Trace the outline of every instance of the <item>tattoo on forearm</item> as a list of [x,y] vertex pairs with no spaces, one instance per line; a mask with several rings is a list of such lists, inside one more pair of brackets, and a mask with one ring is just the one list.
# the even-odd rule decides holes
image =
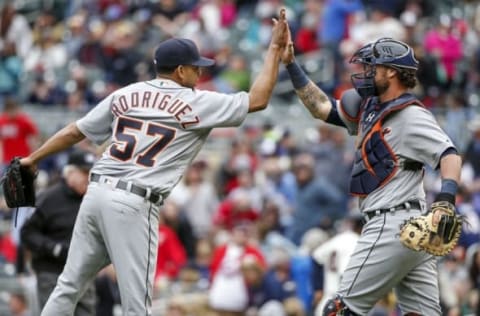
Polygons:
[[326,103],[330,101],[327,95],[319,88],[310,81],[306,86],[300,89],[296,90],[296,92],[301,101],[314,117],[322,119],[326,119],[326,110],[322,108]]

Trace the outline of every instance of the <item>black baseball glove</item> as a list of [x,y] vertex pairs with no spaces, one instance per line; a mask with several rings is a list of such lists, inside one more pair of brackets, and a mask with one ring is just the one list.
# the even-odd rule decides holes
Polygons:
[[34,186],[35,174],[27,167],[22,166],[20,163],[20,158],[16,156],[7,167],[4,175],[2,179],[2,187],[7,206],[13,208],[27,206],[35,206],[35,190]]

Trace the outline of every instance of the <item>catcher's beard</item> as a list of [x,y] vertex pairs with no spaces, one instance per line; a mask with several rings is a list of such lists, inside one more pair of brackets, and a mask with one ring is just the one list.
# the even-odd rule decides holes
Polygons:
[[375,95],[379,96],[386,92],[389,88],[390,87],[390,83],[386,77],[384,73],[383,76],[378,80],[376,80],[375,85]]

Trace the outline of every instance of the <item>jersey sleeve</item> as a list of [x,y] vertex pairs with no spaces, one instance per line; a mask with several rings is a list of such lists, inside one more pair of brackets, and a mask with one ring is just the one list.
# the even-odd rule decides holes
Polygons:
[[196,103],[199,107],[195,109],[200,119],[199,123],[195,128],[231,127],[240,125],[244,120],[248,112],[249,104],[249,97],[247,92],[241,92],[233,94],[225,94],[208,91],[198,91],[198,98]]
[[410,106],[399,113],[400,119],[404,120],[406,127],[402,129],[401,148],[400,152],[405,154],[407,157],[427,164],[433,168],[437,168],[441,158],[442,153],[449,148],[455,148],[454,144],[444,131],[441,129],[432,113],[426,109],[418,106]]
[[97,144],[101,144],[107,140],[111,136],[112,130],[111,126],[113,119],[113,115],[111,109],[111,104],[113,100],[113,95],[110,95],[104,99],[86,115],[80,119],[76,122],[77,126],[82,133],[89,139]]
[[341,99],[337,103],[337,107],[338,113],[341,119],[344,123],[350,135],[356,135],[358,130],[358,124],[360,117],[360,110],[362,102],[362,99],[354,89],[350,89],[345,91],[342,95]]

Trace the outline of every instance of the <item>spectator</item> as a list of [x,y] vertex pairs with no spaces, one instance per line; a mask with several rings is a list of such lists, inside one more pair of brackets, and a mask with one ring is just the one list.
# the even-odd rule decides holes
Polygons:
[[340,79],[342,73],[345,69],[340,48],[340,45],[344,39],[351,37],[351,25],[354,25],[353,21],[355,21],[354,16],[357,15],[361,15],[364,8],[361,0],[329,0],[324,2],[324,7],[318,22],[318,29],[316,33],[319,46],[325,49],[325,51],[329,53],[334,63],[334,79],[335,85]]
[[35,73],[33,82],[32,86],[29,91],[28,102],[39,105],[44,105],[48,106],[66,104],[67,96],[64,90],[59,86],[57,84],[53,77],[47,75],[42,71],[37,72],[39,73]]
[[263,253],[269,261],[270,260],[272,251],[279,247],[284,249],[288,249],[289,254],[292,254],[297,251],[297,246],[284,236],[284,228],[280,220],[279,206],[273,201],[268,198],[265,202],[259,218],[256,222],[257,226],[257,233],[259,241]]
[[99,272],[95,280],[96,299],[96,316],[116,316],[121,308],[121,301],[120,294],[118,286],[116,274],[112,263]]
[[315,159],[315,175],[320,176],[327,177],[328,181],[330,182],[343,192],[345,203],[343,209],[346,209],[349,186],[348,180],[351,172],[351,168],[353,161],[353,155],[348,145],[349,145],[347,134],[344,129],[326,124],[320,123],[318,126],[318,140],[310,150]]
[[442,87],[447,89],[451,88],[458,73],[458,63],[461,59],[463,54],[462,44],[460,40],[452,31],[452,24],[451,17],[447,15],[441,15],[435,28],[425,34],[424,43],[426,52],[434,56],[438,62],[436,72],[441,74],[441,79]]
[[348,34],[349,18],[353,13],[361,11],[363,8],[362,1],[358,0],[327,0],[324,5],[322,16],[319,20],[319,25],[318,40],[321,46],[334,51],[338,51],[338,47],[340,43]]
[[227,66],[219,74],[214,82],[215,90],[226,93],[231,93],[237,91],[246,91],[250,85],[250,75],[247,62],[243,56],[236,54],[229,56]]
[[349,259],[354,250],[359,236],[363,227],[364,219],[360,214],[356,214],[348,216],[343,223],[343,231],[338,234],[315,249],[312,254],[313,265],[312,282],[314,290],[314,299],[315,315],[320,316],[326,301],[334,295],[339,286],[341,276],[347,265]]
[[438,71],[438,60],[434,55],[427,53],[423,45],[418,44],[414,47],[415,55],[419,63],[419,68],[417,73],[417,77],[419,82],[421,86],[421,91],[418,92],[424,97],[424,101],[426,106],[431,106],[432,101],[430,101],[430,98],[435,98],[441,93],[440,88],[441,84],[444,79]]
[[32,32],[27,19],[22,15],[16,13],[14,2],[4,2],[4,3],[0,13],[0,49],[4,49],[6,42],[14,43],[15,50],[20,58],[24,59],[30,50],[32,45]]
[[258,211],[259,213],[262,208],[264,200],[264,196],[259,187],[256,185],[254,175],[252,171],[247,169],[237,171],[237,176],[238,186],[229,193],[229,196],[235,196],[239,191],[247,193],[249,197],[250,204],[252,209]]
[[198,14],[200,19],[202,19],[205,24],[205,29],[207,33],[212,34],[218,34],[218,31],[231,25],[234,21],[236,17],[236,9],[234,1],[230,0],[205,0],[200,2],[198,9]]
[[248,293],[244,278],[241,272],[241,263],[246,256],[254,256],[262,267],[266,266],[265,259],[257,247],[252,244],[249,240],[252,236],[252,226],[247,221],[236,225],[232,232],[231,240],[225,244],[217,247],[214,251],[211,267],[211,285],[209,293],[209,305],[217,312],[226,312],[230,315],[235,315],[242,316],[246,310],[249,302]]
[[238,186],[238,181],[237,177],[239,171],[247,169],[253,172],[255,171],[258,163],[258,159],[255,154],[252,144],[246,139],[234,139],[231,143],[230,151],[226,156],[219,169],[217,183],[219,194],[221,197],[225,196]]
[[189,259],[193,258],[195,254],[195,249],[196,239],[194,235],[192,226],[188,220],[175,203],[170,201],[163,204],[162,218],[165,224],[174,230],[186,252]]
[[294,9],[294,11],[299,14],[295,19],[296,25],[295,38],[297,41],[298,34],[302,32],[302,29],[306,30],[305,35],[301,37],[305,40],[311,36],[312,36],[312,43],[307,43],[306,41],[302,41],[304,45],[308,46],[313,47],[313,46],[320,47],[317,34],[319,30],[318,26],[324,7],[324,1],[308,0],[300,2],[288,1],[287,0],[286,4]]
[[231,194],[228,198],[221,202],[217,211],[214,216],[213,221],[215,226],[220,229],[224,229],[229,231],[235,226],[239,223],[243,221],[256,221],[259,216],[259,210],[253,208],[250,199],[250,195],[247,191],[243,190],[238,190],[233,194]]
[[[179,239],[179,237],[173,229],[166,222],[165,216],[162,214],[159,221],[159,237],[155,278],[155,284],[160,284],[161,282],[173,280],[177,277],[180,270],[187,262],[187,257],[185,249]],[[164,205],[164,209],[169,206]]]
[[406,30],[400,21],[393,16],[393,9],[389,3],[381,1],[379,1],[372,7],[367,19],[359,23],[356,23],[351,26],[350,38],[345,42],[347,43],[351,41],[353,51],[349,52],[343,51],[344,56],[348,55],[357,49],[370,41],[374,41],[382,37],[390,37],[403,42],[406,38]]
[[213,247],[211,243],[208,239],[201,239],[197,241],[195,249],[195,257],[183,268],[181,274],[184,270],[193,272],[197,274],[196,287],[197,289],[202,291],[208,288],[211,276],[210,270],[211,260],[212,262]]
[[334,222],[342,216],[343,209],[344,196],[339,189],[331,185],[325,177],[316,176],[314,170],[315,164],[313,156],[307,153],[298,154],[294,159],[292,169],[296,178],[297,184],[297,194],[293,214],[293,223],[287,230],[287,235],[292,241],[298,245],[304,233],[309,229],[315,227],[320,227],[325,229],[329,229],[333,227]]
[[[39,197],[35,212],[25,223],[21,230],[21,238],[23,245],[32,253],[32,267],[37,277],[37,286],[40,306],[43,307],[54,288],[58,278],[63,270],[66,260],[75,221],[83,196],[87,190],[89,169],[93,166],[95,158],[92,154],[81,151],[73,151],[69,156],[68,161],[63,170],[63,180],[48,189]],[[95,293],[94,284],[92,281],[76,307],[76,315],[91,315],[95,309]]]
[[246,255],[241,261],[241,271],[246,287],[248,295],[248,306],[246,314],[255,313],[258,309],[268,298],[268,294],[266,290],[265,283],[265,271],[266,267],[258,260],[258,258],[252,255]]
[[297,251],[292,257],[290,264],[292,277],[297,285],[296,292],[296,296],[302,303],[305,310],[309,310],[312,308],[313,294],[313,288],[310,282],[310,278],[313,272],[313,268],[312,255],[313,251],[326,241],[329,237],[329,234],[324,230],[320,228],[311,228],[303,235],[300,246]]
[[180,1],[170,0],[161,0],[152,6],[153,16],[153,24],[160,29],[161,33],[163,33],[165,37],[170,37],[178,35],[178,32],[187,21],[190,14],[184,10]]
[[469,124],[469,128],[472,133],[472,137],[467,146],[466,151],[464,155],[464,167],[471,167],[471,174],[470,178],[468,182],[464,180],[466,183],[466,188],[470,191],[472,199],[473,206],[475,211],[480,215],[480,119],[475,119]]
[[0,96],[18,96],[20,88],[20,78],[23,72],[23,62],[15,50],[14,43],[6,41],[2,44],[4,45],[3,50],[0,51]]
[[267,272],[266,273],[264,283],[264,300],[260,303],[264,303],[271,300],[276,300],[281,302],[290,297],[294,297],[297,293],[297,285],[292,275],[291,264],[291,257],[285,250],[278,248],[272,254],[274,258],[269,260],[272,261]]
[[461,306],[466,299],[468,291],[468,284],[469,278],[468,271],[463,263],[460,252],[454,250],[453,252],[447,255],[439,262],[438,275],[441,301],[443,305],[443,309],[448,313],[452,313],[452,311]]
[[207,181],[205,173],[208,167],[205,161],[196,161],[188,167],[185,175],[180,183],[174,188],[169,196],[169,200],[172,200],[181,210],[188,220],[192,227],[194,236],[198,238],[206,237],[212,228],[212,222],[213,215],[218,206],[219,201],[214,188],[211,182]]
[[295,45],[300,53],[306,53],[317,50],[320,45],[318,44],[316,32],[316,26],[318,18],[313,12],[306,12],[301,19],[301,26],[298,31],[295,38]]
[[141,60],[143,58],[135,48],[138,43],[139,38],[137,34],[136,25],[130,21],[122,20],[111,25],[105,36],[110,37],[109,40],[103,48],[103,68],[105,72],[106,80],[107,80],[113,83],[118,87],[122,87],[137,81],[138,77],[136,66]]
[[103,49],[101,41],[106,32],[106,26],[105,22],[99,19],[92,19],[86,23],[86,37],[84,42],[80,46],[77,53],[76,57],[80,63],[86,66],[91,66],[98,67],[103,65],[105,58]]
[[[89,85],[88,80],[87,68],[84,66],[79,64],[74,66],[70,68],[68,81],[65,84],[66,89],[69,94],[67,98],[67,107],[72,111],[85,111],[92,106],[98,101],[94,93]],[[76,95],[79,102],[73,104],[70,99],[72,96]]]
[[4,227],[8,227],[8,225],[0,225],[2,229],[0,232],[0,264],[7,263],[7,262],[12,264],[15,263],[17,256],[17,249],[12,239],[12,237],[9,230],[4,229]]
[[4,105],[3,112],[0,116],[0,136],[2,156],[1,162],[5,167],[15,156],[25,157],[29,155],[36,145],[38,134],[38,130],[36,125],[29,115],[21,111],[18,102],[15,98],[9,97],[4,100]]
[[480,178],[480,119],[475,119],[470,123],[468,127],[471,131],[472,137],[468,145],[464,156],[465,162],[471,164],[474,174],[474,178]]
[[480,214],[476,211],[472,202],[472,196],[468,189],[464,186],[460,186],[459,190],[457,194],[457,212],[465,217],[465,223],[462,227],[462,232],[458,244],[461,247],[465,249],[469,248],[473,244],[477,243],[480,239]]
[[84,10],[76,13],[68,18],[65,22],[67,28],[65,32],[65,36],[64,40],[66,44],[65,48],[66,47],[68,58],[71,59],[76,57],[78,53],[80,48],[84,43],[86,39],[86,30],[85,25],[87,22],[87,12]]
[[248,28],[244,35],[244,40],[247,45],[252,48],[259,47],[267,47],[269,40],[269,34],[268,30],[270,27],[270,23],[271,19],[275,14],[276,8],[274,3],[270,1],[259,1],[256,5],[253,18],[251,18],[248,24]]
[[260,184],[260,186],[265,195],[271,200],[276,201],[276,204],[279,210],[280,221],[281,225],[285,227],[291,224],[292,218],[292,210],[295,199],[297,184],[294,176],[288,169],[287,171],[289,161],[282,160],[277,157],[268,157],[263,160],[261,170],[263,173],[263,180]]
[[59,25],[56,24],[55,17],[49,12],[47,11],[42,13],[40,17],[36,20],[35,31],[35,38],[33,47],[27,52],[25,59],[25,69],[28,71],[36,71],[41,70],[50,73],[60,72],[66,64],[68,60],[68,54],[65,43],[61,39],[61,34],[63,34],[63,28]]

